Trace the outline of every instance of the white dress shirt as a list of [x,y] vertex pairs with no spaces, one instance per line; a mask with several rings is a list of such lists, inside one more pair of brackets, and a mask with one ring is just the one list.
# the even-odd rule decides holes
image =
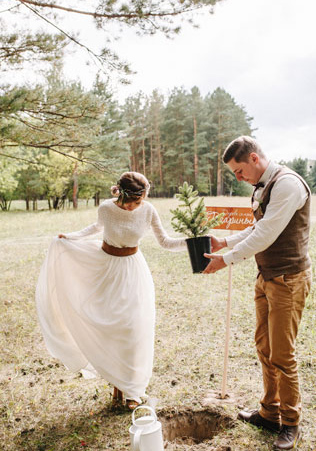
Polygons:
[[[226,265],[237,263],[267,249],[278,237],[288,224],[296,211],[304,206],[308,196],[308,192],[300,180],[294,175],[290,174],[286,174],[277,179],[271,191],[271,196],[263,218],[259,221],[255,223],[255,227],[250,227],[234,235],[226,237],[227,246],[231,250],[223,255],[224,261]],[[268,167],[261,177],[259,181],[266,185],[276,172],[281,166],[270,161]],[[258,188],[255,194],[255,200],[260,200],[264,188]]]

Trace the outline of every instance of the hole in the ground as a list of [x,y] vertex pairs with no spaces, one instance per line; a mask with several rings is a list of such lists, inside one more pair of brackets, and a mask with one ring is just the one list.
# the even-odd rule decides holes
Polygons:
[[228,429],[234,427],[234,421],[228,416],[219,411],[208,408],[209,409],[197,410],[184,409],[178,410],[174,409],[170,410],[163,410],[158,413],[159,421],[161,421],[164,440],[168,442],[183,443],[189,445],[198,444],[206,440],[210,440],[225,429]]

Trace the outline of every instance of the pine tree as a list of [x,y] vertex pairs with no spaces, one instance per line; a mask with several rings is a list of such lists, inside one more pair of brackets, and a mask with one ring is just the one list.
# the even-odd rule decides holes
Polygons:
[[[177,199],[182,203],[175,209],[170,211],[173,215],[171,222],[171,224],[175,231],[185,234],[190,238],[195,238],[201,236],[206,235],[209,230],[219,225],[222,221],[223,213],[220,214],[210,219],[208,218],[203,196],[199,198],[197,190],[194,190],[193,186],[188,184],[189,183],[185,182],[179,188],[179,193],[176,194]],[[196,206],[192,205],[198,202]]]
[[193,160],[194,170],[194,185],[199,191],[203,191],[205,193],[209,192],[208,185],[208,172],[209,166],[208,143],[206,138],[208,126],[206,113],[205,102],[201,95],[199,90],[197,87],[193,87],[189,95],[189,104],[190,114],[192,118],[192,123],[190,128],[190,132],[192,141],[192,152],[194,156]]
[[11,201],[13,200],[16,187],[18,183],[15,175],[18,168],[17,162],[12,163],[0,156],[0,174],[1,172],[0,181],[0,206],[1,210],[6,211],[10,209]]
[[250,125],[252,118],[248,117],[247,113],[243,107],[237,105],[233,97],[221,88],[217,88],[211,95],[206,98],[209,117],[209,121],[211,125],[208,136],[211,146],[212,157],[216,171],[213,175],[214,179],[216,178],[216,195],[222,195],[225,191],[225,172],[222,170],[227,171],[222,162],[222,155],[225,148],[232,140],[241,135],[251,135],[252,131]]
[[184,180],[193,181],[194,167],[193,163],[192,142],[192,136],[190,139],[189,124],[192,124],[192,118],[190,114],[189,103],[189,98],[187,92],[182,88],[174,88],[169,97],[165,108],[164,117],[162,128],[164,152],[164,170],[166,187],[173,193],[176,191],[177,186],[183,184]]
[[140,172],[146,175],[147,169],[146,158],[145,143],[148,133],[146,126],[146,121],[147,97],[141,92],[137,95],[128,97],[123,105],[124,119],[127,125],[126,134],[127,132],[127,138],[130,148],[130,170]]
[[148,135],[149,157],[149,174],[150,178],[153,183],[153,192],[158,193],[163,190],[164,178],[162,138],[161,129],[163,120],[164,104],[164,96],[160,94],[158,90],[154,90],[151,96],[148,100],[147,119]]

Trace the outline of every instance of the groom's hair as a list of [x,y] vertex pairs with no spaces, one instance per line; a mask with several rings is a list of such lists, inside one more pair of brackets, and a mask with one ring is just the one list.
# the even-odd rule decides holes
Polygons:
[[233,157],[237,163],[243,162],[247,162],[249,158],[250,153],[254,152],[263,158],[267,158],[266,157],[257,141],[253,138],[248,136],[240,136],[229,144],[225,150],[223,155],[223,159],[224,163],[228,163]]

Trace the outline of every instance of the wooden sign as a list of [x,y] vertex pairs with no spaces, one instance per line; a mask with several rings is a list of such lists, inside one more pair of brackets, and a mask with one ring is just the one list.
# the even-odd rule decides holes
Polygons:
[[222,220],[222,224],[214,228],[216,229],[237,230],[242,230],[254,224],[254,219],[253,212],[252,208],[242,207],[207,207],[206,208],[209,219],[210,218],[214,217],[220,213],[226,213]]

